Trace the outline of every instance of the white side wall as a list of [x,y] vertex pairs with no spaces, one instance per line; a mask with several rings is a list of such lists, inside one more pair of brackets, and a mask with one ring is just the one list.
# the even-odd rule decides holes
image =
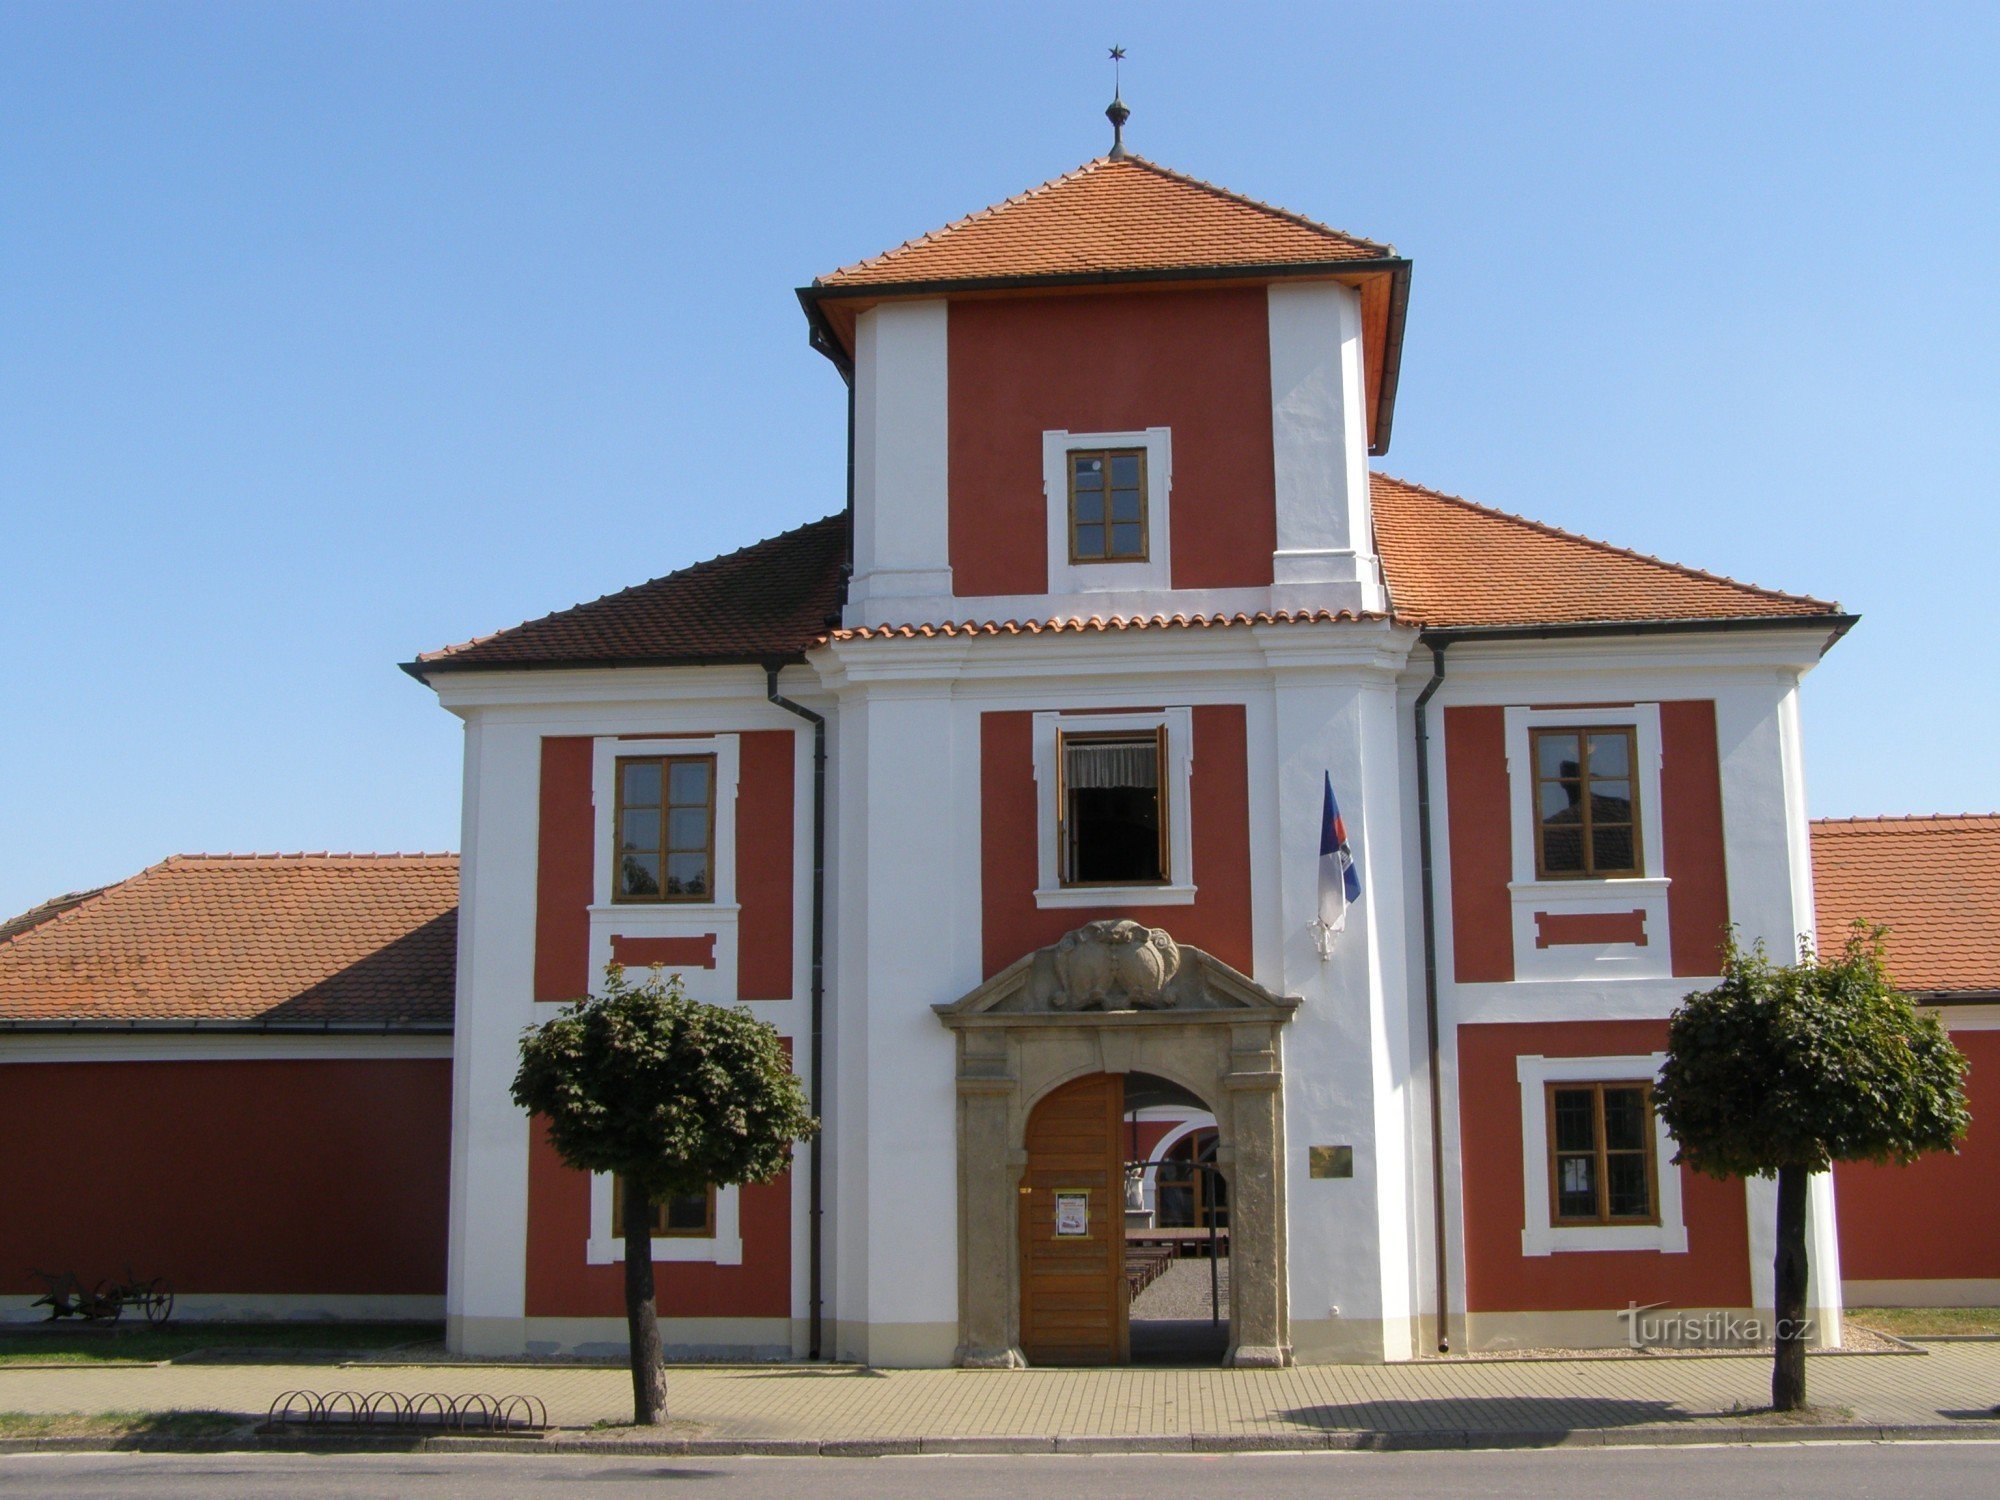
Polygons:
[[856,324],[854,466],[854,568],[844,618],[850,626],[910,618],[909,602],[950,597],[951,591],[948,532],[948,306],[943,300],[888,303],[861,313]]

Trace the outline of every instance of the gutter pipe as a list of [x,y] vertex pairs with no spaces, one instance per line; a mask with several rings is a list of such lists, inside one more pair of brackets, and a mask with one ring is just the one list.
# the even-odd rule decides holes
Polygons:
[[1431,1153],[1433,1226],[1438,1352],[1450,1352],[1448,1303],[1449,1283],[1446,1249],[1446,1191],[1445,1187],[1439,1002],[1429,762],[1428,703],[1444,681],[1447,639],[1424,633],[1418,640],[1432,652],[1432,673],[1414,704],[1414,730],[1418,799],[1418,819]]
[[[817,1117],[821,1111],[823,1084],[825,858],[827,737],[825,716],[781,695],[777,689],[781,666],[766,664],[767,701],[806,720],[813,726],[813,870],[810,927],[810,1051],[808,1065],[809,1106]],[[824,1128],[809,1147],[808,1178],[809,1212],[808,1259],[809,1360],[819,1361],[823,1356],[823,1149]]]

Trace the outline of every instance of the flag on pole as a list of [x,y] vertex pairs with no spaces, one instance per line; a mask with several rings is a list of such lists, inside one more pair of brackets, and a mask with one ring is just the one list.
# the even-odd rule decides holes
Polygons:
[[1348,906],[1360,898],[1362,887],[1358,864],[1349,846],[1329,771],[1326,775],[1319,852],[1319,916],[1315,925],[1322,935],[1322,952],[1329,951],[1332,936],[1343,930]]

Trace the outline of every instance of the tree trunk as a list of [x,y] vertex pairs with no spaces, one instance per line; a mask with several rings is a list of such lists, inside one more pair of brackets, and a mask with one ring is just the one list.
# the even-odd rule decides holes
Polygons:
[[622,1215],[623,1223],[625,1292],[634,1398],[634,1423],[641,1426],[661,1425],[665,1419],[666,1384],[661,1337],[659,1332],[652,1255],[653,1203],[644,1188],[630,1178],[622,1178]]
[[1806,1402],[1806,1314],[1808,1267],[1806,1236],[1809,1172],[1801,1166],[1784,1166],[1778,1172],[1777,1244],[1774,1267],[1775,1292],[1774,1365],[1772,1385],[1772,1408],[1778,1411],[1794,1411]]

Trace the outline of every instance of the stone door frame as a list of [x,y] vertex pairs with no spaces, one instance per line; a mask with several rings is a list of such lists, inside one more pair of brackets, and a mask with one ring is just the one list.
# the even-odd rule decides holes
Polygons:
[[1017,1195],[1026,1164],[1026,1126],[1034,1105],[1059,1085],[1090,1073],[1148,1073],[1170,1080],[1199,1096],[1217,1118],[1218,1162],[1231,1194],[1231,1339],[1225,1363],[1256,1368],[1292,1363],[1287,1296],[1282,1050],[1280,1033],[1300,1002],[1276,996],[1198,949],[1177,948],[1183,972],[1171,996],[1154,1000],[1160,1008],[1067,1008],[1064,994],[1035,979],[1048,974],[1047,949],[1028,956],[956,1003],[934,1008],[956,1039],[959,1334],[954,1363],[975,1368],[1025,1368],[1019,1345],[1020,1276]]

